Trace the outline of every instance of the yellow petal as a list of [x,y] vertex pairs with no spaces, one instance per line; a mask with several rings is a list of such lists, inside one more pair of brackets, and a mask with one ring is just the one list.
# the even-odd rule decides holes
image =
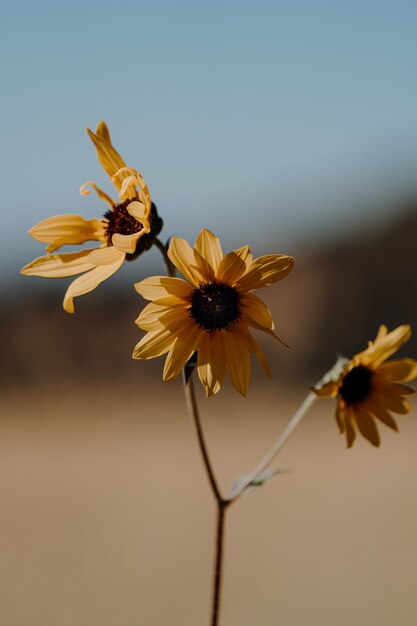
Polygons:
[[[345,419],[343,411],[343,409],[338,401],[337,403],[335,418],[341,434],[345,433]],[[312,390],[316,392],[315,388]]]
[[134,253],[137,245],[137,243],[143,233],[141,231],[128,235],[117,233],[112,234],[112,243],[114,247],[121,251],[125,253]]
[[412,359],[398,359],[390,361],[379,366],[378,370],[378,374],[381,374],[388,380],[405,382],[413,380],[417,377],[417,361]]
[[21,274],[28,276],[37,276],[51,278],[61,278],[75,275],[93,269],[95,266],[89,259],[92,250],[85,250],[80,252],[74,253],[50,255],[43,256],[36,259],[21,269]]
[[[98,160],[114,184],[117,190],[119,191],[124,180],[129,175],[124,173],[123,173],[113,179],[114,176],[120,169],[125,167],[125,162],[112,145],[107,127],[105,131],[103,125],[99,125],[100,129],[98,127],[97,133],[93,133],[89,128],[87,131],[96,148]],[[136,199],[137,195],[134,187],[130,187],[126,192],[126,198]]]
[[109,143],[111,143],[111,138],[109,130],[104,120],[100,120],[95,133],[104,139]]
[[137,201],[132,201],[127,207],[128,213],[134,217],[140,222],[144,219],[147,219],[149,216],[149,211],[145,205],[141,202]]
[[81,244],[87,241],[92,240],[105,241],[105,234],[103,221],[99,219],[91,219],[87,220],[79,215],[57,215],[43,220],[30,229],[28,234],[38,241],[51,244],[47,247],[48,253],[58,249],[63,245],[67,244],[71,245],[76,244]]
[[249,291],[270,285],[284,278],[292,270],[294,263],[294,258],[284,255],[266,255],[253,260],[243,277],[238,280],[235,287],[244,291]]
[[89,256],[89,261],[97,266],[106,265],[117,263],[124,260],[125,254],[113,246],[107,246],[105,247],[97,248],[92,251]]
[[[212,271],[212,276],[211,281],[215,278],[218,268],[223,257],[223,253],[221,247],[219,239],[210,231],[206,228],[202,229],[195,242],[195,249],[199,254],[209,265]],[[198,259],[197,254],[196,257]]]
[[356,438],[356,435],[353,424],[354,422],[354,416],[352,412],[348,407],[344,411],[345,428],[347,448],[351,448]]
[[239,308],[245,315],[245,319],[249,321],[249,325],[253,326],[254,324],[258,328],[260,327],[265,330],[274,330],[274,325],[270,311],[262,301],[255,295],[251,293],[240,294]]
[[398,432],[398,426],[396,422],[388,410],[384,409],[383,407],[377,406],[372,405],[372,412],[378,420],[379,420],[394,431]]
[[92,181],[87,181],[82,184],[79,191],[81,195],[86,196],[90,194],[88,187],[92,187],[95,191],[100,199],[108,203],[113,210],[118,203],[114,201],[104,192]]
[[230,330],[223,333],[223,338],[225,342],[226,355],[226,366],[232,383],[238,392],[245,396],[246,396],[248,386],[250,377],[250,354],[244,342]]
[[136,359],[147,360],[161,355],[167,353],[174,342],[176,338],[169,329],[163,328],[152,332],[148,332],[135,347],[133,351],[132,358]]
[[152,331],[164,328],[172,328],[176,321],[176,320],[189,318],[189,314],[183,303],[180,300],[180,305],[167,307],[167,306],[151,303],[144,308],[135,322],[141,329],[148,331]]
[[401,347],[405,343],[411,338],[411,327],[408,325],[402,325],[387,334],[385,326],[381,326],[374,342],[371,342],[367,349],[353,357],[355,362],[359,362],[365,365],[370,365],[374,368],[378,367]]
[[171,240],[168,251],[168,256],[174,265],[193,286],[198,287],[202,283],[209,282],[210,278],[206,278],[201,275],[197,267],[193,249],[191,247],[185,239],[174,237]]
[[377,427],[376,426],[375,421],[371,414],[359,405],[360,406],[355,407],[355,411],[356,423],[361,434],[373,445],[377,447],[380,445],[380,439]]
[[217,393],[223,384],[226,370],[226,352],[224,342],[224,333],[228,331],[215,331],[212,333],[203,333],[198,351],[197,368],[198,375],[201,382],[205,388],[207,397],[211,396]]
[[409,401],[401,396],[394,393],[390,393],[387,391],[383,393],[379,392],[372,395],[372,402],[376,401],[377,404],[387,410],[400,414],[406,414],[411,411],[411,406]]
[[134,284],[134,286],[137,292],[143,296],[146,300],[157,300],[169,296],[173,296],[187,300],[189,300],[193,291],[192,286],[183,279],[163,276],[152,276],[154,277],[149,277],[140,282]]
[[116,262],[98,266],[74,280],[68,288],[64,298],[64,309],[69,313],[74,313],[74,306],[73,299],[78,296],[88,293],[95,289],[99,284],[108,278],[118,270],[124,261],[125,255],[119,252],[119,257]]
[[252,255],[248,246],[244,246],[227,254],[222,260],[218,268],[216,277],[218,281],[233,286],[243,276],[252,260]]
[[271,373],[268,362],[262,350],[250,333],[248,328],[241,324],[236,324],[235,329],[235,334],[239,334],[239,335],[246,344],[249,352],[254,354],[262,368],[265,374],[269,378],[271,378]]
[[203,331],[195,324],[190,320],[180,333],[171,347],[166,359],[163,374],[163,380],[167,382],[176,378],[197,348]]

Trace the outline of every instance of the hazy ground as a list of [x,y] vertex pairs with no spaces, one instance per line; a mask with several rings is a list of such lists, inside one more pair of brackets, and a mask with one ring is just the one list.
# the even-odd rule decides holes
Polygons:
[[[214,508],[190,424],[184,408],[180,381],[167,385],[152,380],[127,388],[84,384],[79,386],[63,381],[46,392],[7,391],[1,399],[0,448],[0,494],[2,505],[0,520],[0,623],[9,626],[207,626],[214,527]],[[398,435],[381,426],[383,446],[378,450],[361,440],[348,452],[334,422],[332,401],[321,401],[295,434],[277,462],[293,472],[273,479],[263,488],[247,496],[231,509],[228,517],[222,626],[414,626],[417,619],[416,573],[417,563],[417,412],[399,419],[402,432]],[[269,445],[302,397],[303,391],[286,392],[267,380],[253,386],[246,401],[226,388],[219,396],[201,404],[213,458],[224,488],[228,487],[235,476],[248,471]]]

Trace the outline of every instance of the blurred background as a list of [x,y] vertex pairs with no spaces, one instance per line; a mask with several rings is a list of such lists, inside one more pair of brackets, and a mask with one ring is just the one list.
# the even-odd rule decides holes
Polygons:
[[[0,159],[3,217],[0,275],[1,300],[0,431],[0,622],[12,626],[205,625],[209,606],[214,509],[183,402],[181,382],[161,383],[163,360],[133,362],[129,354],[142,335],[134,323],[143,303],[131,283],[165,270],[156,249],[124,267],[92,293],[77,299],[74,317],[63,312],[62,300],[68,281],[21,277],[19,268],[43,253],[43,246],[25,234],[36,221],[63,212],[98,218],[107,210],[96,196],[81,197],[77,189],[87,179],[114,195],[85,130],[106,119],[115,145],[129,166],[141,169],[164,223],[162,239],[178,234],[192,241],[204,225],[221,237],[224,252],[249,242],[255,255],[278,252],[296,256],[295,270],[286,280],[260,293],[272,311],[279,335],[292,346],[290,350],[259,338],[272,364],[273,381],[264,380],[255,363],[249,396],[242,400],[227,384],[215,399],[200,400],[213,458],[224,490],[258,461],[313,384],[341,352],[349,356],[364,347],[381,325],[416,324],[417,158],[416,3],[411,1],[291,2],[128,2],[124,4],[4,1],[0,9],[2,98],[0,104],[2,136]],[[277,462],[292,470],[237,504],[229,514],[222,624],[277,626],[414,625],[416,621],[417,503],[416,411],[400,419],[400,436],[381,426],[382,446],[378,451],[362,440],[347,452],[333,419],[334,404],[322,401],[299,428]],[[415,336],[400,354],[417,357]]]

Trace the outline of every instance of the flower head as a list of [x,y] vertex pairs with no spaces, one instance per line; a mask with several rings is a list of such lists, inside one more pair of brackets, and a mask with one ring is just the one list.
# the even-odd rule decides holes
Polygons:
[[247,245],[224,256],[218,238],[204,228],[196,239],[194,250],[184,239],[173,237],[167,255],[185,279],[156,276],[148,278],[136,284],[135,288],[143,297],[152,302],[145,307],[136,321],[139,327],[148,332],[136,346],[133,353],[133,359],[149,359],[168,353],[163,374],[165,382],[176,378],[194,352],[198,350],[197,367],[198,375],[209,397],[220,390],[227,371],[234,386],[242,395],[246,395],[250,374],[250,353],[254,353],[266,375],[270,377],[270,370],[263,352],[250,333],[249,327],[264,331],[276,338],[272,317],[267,307],[252,291],[274,283],[283,278],[291,271],[294,261],[292,257],[281,255],[269,255],[254,259]]
[[390,413],[406,414],[411,410],[410,402],[404,397],[415,392],[414,390],[400,383],[413,380],[417,377],[417,361],[405,358],[384,362],[411,338],[411,329],[409,325],[403,325],[388,333],[386,326],[381,325],[374,341],[369,343],[367,348],[347,361],[334,379],[313,390],[319,397],[333,397],[337,399],[336,418],[340,431],[346,435],[347,446],[351,447],[356,437],[355,424],[363,436],[375,446],[379,446],[380,440],[376,420],[397,431],[398,426]]
[[[101,120],[95,133],[86,129],[95,146],[99,162],[110,177],[118,193],[118,200],[113,200],[94,183],[90,181],[83,184],[80,189],[81,195],[88,195],[91,187],[109,207],[102,218],[94,219],[85,219],[78,215],[59,215],[48,218],[35,225],[28,233],[35,239],[48,244],[47,249],[48,254],[34,260],[21,270],[21,274],[55,278],[59,278],[82,274],[70,284],[65,295],[63,306],[68,313],[74,313],[74,297],[90,292],[119,269],[125,260],[131,260],[151,247],[155,238],[162,228],[162,220],[158,217],[155,205],[151,201],[149,191],[143,178],[137,171],[127,167],[124,161],[112,145],[109,132],[105,123]],[[92,249],[84,249],[76,253],[51,254],[62,246],[82,244],[88,241],[98,241],[101,245]]]

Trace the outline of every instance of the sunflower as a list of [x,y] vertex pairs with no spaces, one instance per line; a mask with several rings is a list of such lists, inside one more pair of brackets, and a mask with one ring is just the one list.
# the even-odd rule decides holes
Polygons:
[[376,420],[397,431],[398,426],[390,413],[407,414],[411,409],[410,403],[404,396],[414,393],[414,390],[400,383],[413,380],[417,377],[417,361],[405,358],[384,362],[411,338],[411,329],[409,325],[403,325],[388,333],[387,326],[381,325],[374,341],[369,343],[367,348],[346,361],[342,370],[336,378],[313,390],[319,397],[333,397],[337,399],[336,420],[341,433],[346,435],[347,447],[351,447],[356,437],[355,424],[362,435],[375,446],[379,446],[380,440]]
[[292,257],[281,255],[268,255],[253,259],[249,247],[245,246],[223,256],[219,240],[213,233],[203,228],[197,239],[193,250],[184,239],[173,237],[168,250],[168,257],[186,279],[157,276],[148,278],[134,285],[136,289],[145,299],[153,301],[145,307],[136,321],[139,327],[148,332],[136,346],[133,352],[134,359],[149,359],[168,353],[163,373],[163,380],[169,381],[177,377],[194,352],[198,350],[197,371],[208,397],[220,391],[227,371],[234,386],[242,395],[246,395],[250,374],[250,353],[254,353],[266,375],[270,378],[270,370],[265,356],[249,331],[249,327],[264,331],[276,338],[272,317],[267,307],[252,291],[274,283],[283,278],[291,271],[294,261]]
[[[144,180],[138,171],[127,167],[124,161],[112,145],[109,131],[104,121],[100,121],[95,133],[86,129],[95,146],[99,162],[110,177],[118,193],[118,200],[113,200],[94,183],[90,181],[83,184],[80,189],[81,195],[88,195],[91,187],[110,207],[101,219],[85,219],[78,215],[59,215],[48,218],[35,225],[28,233],[35,239],[48,244],[46,249],[48,254],[34,260],[21,270],[21,274],[51,278],[60,278],[82,274],[71,283],[66,292],[63,304],[65,310],[70,313],[74,312],[74,297],[90,292],[119,269],[125,260],[131,260],[150,248],[162,227],[162,220],[158,217],[155,205],[151,201],[149,191]],[[64,245],[82,244],[88,241],[99,241],[101,245],[92,249],[84,249],[74,253],[50,254]]]

